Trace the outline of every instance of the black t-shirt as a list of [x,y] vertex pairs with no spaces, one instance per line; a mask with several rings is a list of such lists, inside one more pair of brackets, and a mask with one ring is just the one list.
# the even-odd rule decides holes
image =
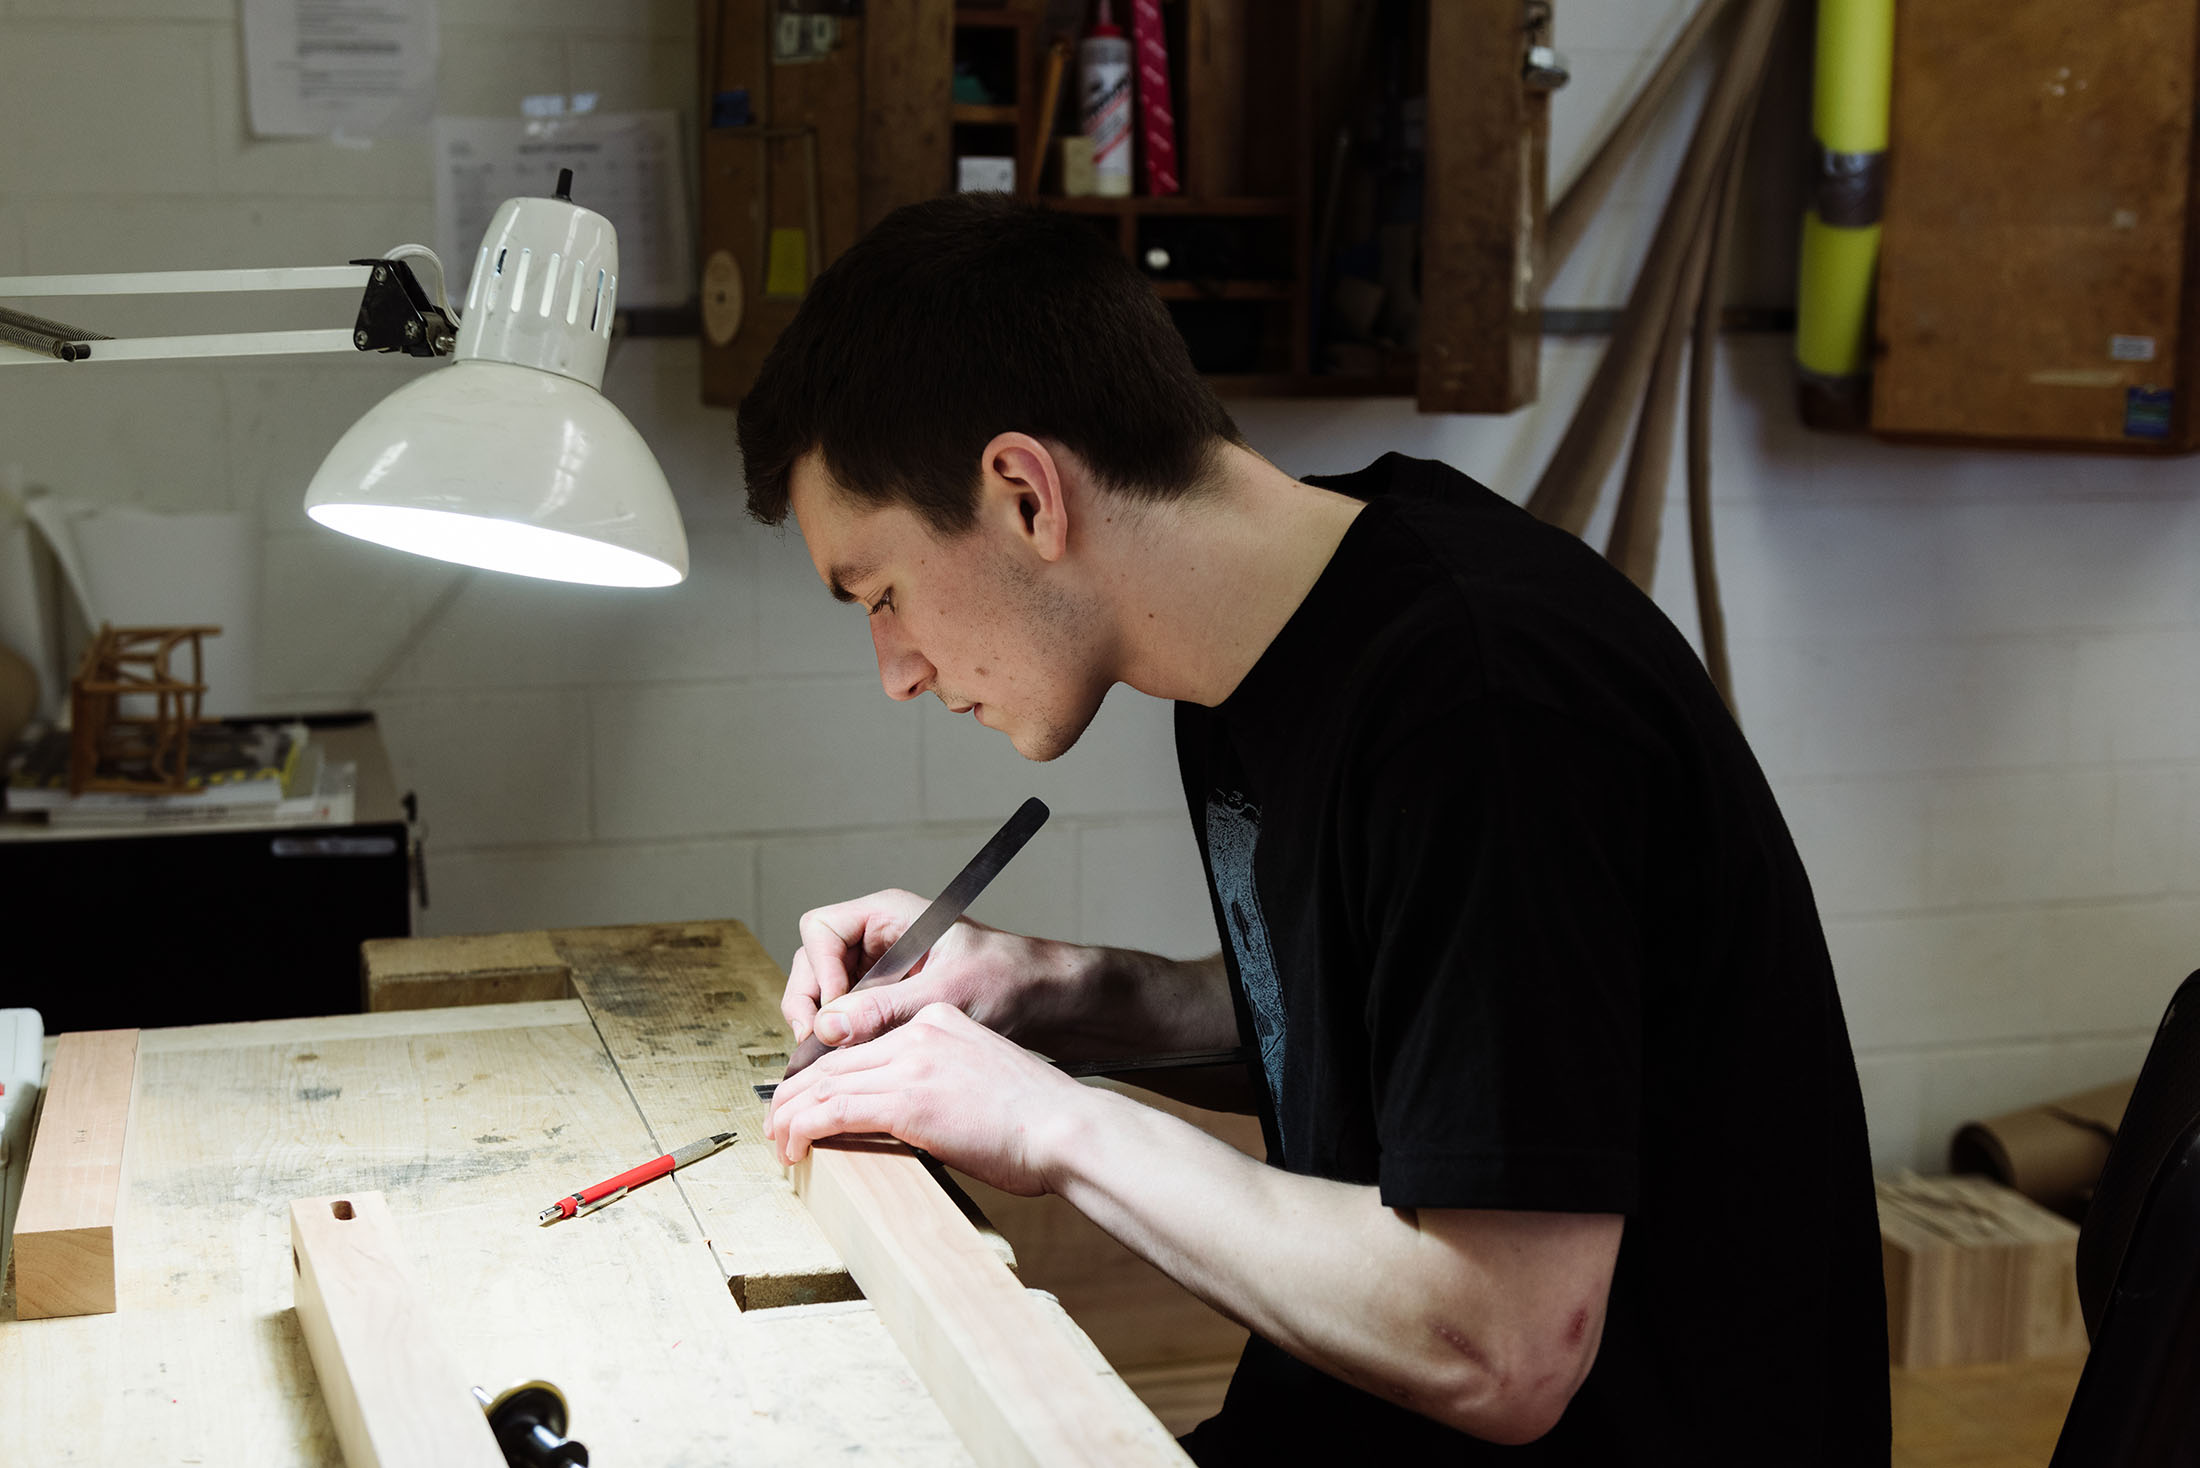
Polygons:
[[1598,1359],[1554,1431],[1522,1448],[1489,1445],[1338,1381],[1255,1337],[1220,1414],[1186,1440],[1201,1463],[1280,1463],[1405,1447],[1414,1463],[1885,1465],[1890,1455],[1886,1323],[1875,1207],[1857,1075],[1809,882],[1763,775],[1691,648],[1649,600],[1591,550],[1444,465],[1391,455],[1358,474],[1311,481],[1367,501],[1306,600],[1221,706],[1177,705],[1179,756],[1247,1045],[1258,1051],[1271,1163],[1293,1172],[1377,1187],[1386,1206],[1624,1213],[1625,1225]]

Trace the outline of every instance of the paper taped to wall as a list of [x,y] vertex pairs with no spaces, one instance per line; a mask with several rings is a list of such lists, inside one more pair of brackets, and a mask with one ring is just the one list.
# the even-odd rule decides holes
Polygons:
[[618,234],[620,276],[615,296],[620,306],[680,306],[693,298],[695,286],[677,116],[669,110],[518,118],[436,118],[435,129],[437,248],[450,274],[452,299],[464,300],[484,234],[497,208],[508,198],[552,195],[562,168],[573,169],[572,201],[610,219]]
[[437,0],[243,0],[242,17],[250,123],[255,135],[368,138],[423,128],[434,109],[437,53]]

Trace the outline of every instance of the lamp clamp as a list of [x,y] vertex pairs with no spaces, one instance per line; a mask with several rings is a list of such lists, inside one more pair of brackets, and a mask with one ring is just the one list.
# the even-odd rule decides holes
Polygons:
[[431,301],[405,260],[365,258],[349,262],[370,269],[353,332],[353,344],[359,351],[396,352],[423,358],[449,355],[455,346],[458,329],[445,312]]

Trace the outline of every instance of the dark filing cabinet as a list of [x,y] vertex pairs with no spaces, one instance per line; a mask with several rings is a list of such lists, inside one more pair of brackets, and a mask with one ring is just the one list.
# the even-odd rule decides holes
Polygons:
[[27,1006],[41,1011],[47,1033],[86,1029],[165,1026],[355,1012],[361,1008],[358,950],[363,939],[410,935],[412,864],[409,828],[371,714],[307,716],[329,758],[357,764],[355,818],[349,825],[234,825],[113,832],[59,831],[11,820],[0,823],[0,1007]]

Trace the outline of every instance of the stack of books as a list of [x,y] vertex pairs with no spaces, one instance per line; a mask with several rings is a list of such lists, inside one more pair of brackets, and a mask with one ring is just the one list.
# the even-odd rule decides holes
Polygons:
[[134,828],[242,824],[349,824],[353,817],[356,770],[352,764],[327,761],[304,723],[223,723],[202,725],[191,730],[187,763],[188,790],[180,793],[148,794],[91,791],[69,794],[69,735],[66,729],[33,724],[6,758],[4,785],[7,816],[67,828]]

